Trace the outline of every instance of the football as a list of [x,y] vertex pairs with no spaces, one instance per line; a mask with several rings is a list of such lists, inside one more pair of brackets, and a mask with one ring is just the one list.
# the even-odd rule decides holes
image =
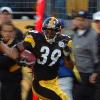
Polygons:
[[36,59],[36,58],[30,51],[26,50],[25,50],[21,52],[20,55],[20,62],[19,63],[26,66],[34,66]]

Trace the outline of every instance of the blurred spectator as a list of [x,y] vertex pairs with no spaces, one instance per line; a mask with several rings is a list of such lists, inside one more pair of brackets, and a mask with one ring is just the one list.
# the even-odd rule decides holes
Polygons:
[[[12,25],[13,21],[12,23],[13,18],[12,20],[13,16],[13,12],[11,8],[9,7],[1,7],[0,10],[0,25],[7,23],[11,23]],[[26,95],[23,95],[23,92],[22,95],[23,97],[21,98],[26,98],[28,93],[27,91],[28,90],[28,85],[25,83],[28,83],[30,79],[28,80],[27,76],[28,77],[26,74],[24,77],[24,73],[27,74],[28,70],[25,72],[27,73],[23,72],[23,76],[22,87],[22,92],[23,90]],[[22,41],[23,37],[24,37],[22,32],[17,28],[14,26],[15,35],[16,41],[17,42]],[[28,98],[32,98],[31,92],[30,91]],[[25,70],[25,66],[24,68],[21,69]],[[26,87],[24,86],[27,85]],[[25,89],[27,88],[27,90]],[[28,74],[29,76],[29,73]],[[26,79],[27,79],[27,80],[26,81]],[[24,89],[24,87],[25,87],[25,88]]]
[[1,7],[0,10],[0,19],[1,17],[0,21],[1,19],[1,24],[5,22],[11,22],[12,20],[12,9],[8,7]]
[[74,100],[94,100],[95,86],[96,85],[94,85],[89,82],[89,78],[94,71],[96,67],[96,66],[98,63],[99,62],[97,54],[97,44],[96,40],[97,36],[96,32],[91,28],[90,23],[88,17],[88,13],[84,11],[79,11],[75,17],[74,18],[73,23],[75,26],[74,32],[76,32],[73,35],[73,40],[72,38],[73,42],[73,51],[75,58],[75,63],[80,74],[81,80],[81,82],[79,83],[74,83]]
[[[0,10],[0,25],[7,22],[13,23],[12,20],[13,16],[13,12],[11,8],[9,7],[1,7]],[[15,31],[16,35],[17,38],[22,39],[23,38],[23,34],[19,29],[15,27]]]
[[93,14],[93,19],[97,33],[98,37],[97,37],[98,51],[99,63],[94,72],[91,76],[90,78],[90,82],[97,85],[96,86],[95,99],[93,100],[100,100],[100,11],[97,12]]
[[[0,52],[0,74],[1,90],[1,98],[0,100],[21,100],[21,88],[22,74],[22,70],[20,66],[12,59],[3,53]],[[1,37],[4,43],[5,43],[10,47],[14,46],[17,43],[21,41],[22,40],[20,40],[14,36],[16,35],[13,24],[8,22],[7,23],[3,23],[1,26],[0,33],[1,31],[0,35],[1,33]]]

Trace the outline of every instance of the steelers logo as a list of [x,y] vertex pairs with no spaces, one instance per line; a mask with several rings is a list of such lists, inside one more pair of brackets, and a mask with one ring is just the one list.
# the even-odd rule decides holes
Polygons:
[[65,47],[65,46],[64,42],[60,41],[58,43],[59,47]]

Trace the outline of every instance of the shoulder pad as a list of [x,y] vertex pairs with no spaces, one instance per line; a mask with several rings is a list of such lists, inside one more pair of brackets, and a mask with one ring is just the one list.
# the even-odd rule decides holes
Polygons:
[[24,42],[27,42],[31,44],[33,48],[35,45],[36,44],[34,39],[32,35],[27,35],[24,40]]
[[71,40],[70,36],[63,34],[61,34],[61,38],[62,36],[61,41],[62,41],[66,43],[69,43],[67,42]]
[[61,34],[63,37],[71,39],[71,37],[65,34]]
[[28,31],[24,34],[26,35],[30,35],[39,33],[39,32],[35,30],[32,30]]
[[61,34],[63,38],[62,40],[65,44],[67,46],[71,48],[72,48],[72,40],[70,36],[63,34]]

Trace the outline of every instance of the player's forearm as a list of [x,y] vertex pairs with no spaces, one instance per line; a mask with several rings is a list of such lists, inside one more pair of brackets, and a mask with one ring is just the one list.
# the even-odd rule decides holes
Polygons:
[[74,66],[74,64],[72,60],[70,59],[72,58],[67,57],[69,58],[65,58],[64,60],[65,64],[69,69],[73,70]]
[[17,59],[18,58],[18,54],[17,49],[12,47],[13,48],[8,47],[7,45],[2,42],[1,44],[0,42],[0,51],[4,53],[8,56],[13,59]]

